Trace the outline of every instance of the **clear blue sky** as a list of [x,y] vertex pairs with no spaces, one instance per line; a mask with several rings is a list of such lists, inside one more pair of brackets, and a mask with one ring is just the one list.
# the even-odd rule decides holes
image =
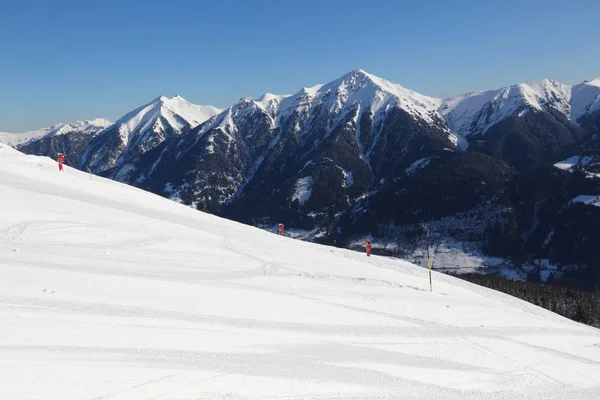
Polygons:
[[0,31],[0,131],[21,131],[40,128],[55,123],[102,117],[113,120],[160,95],[180,95],[194,103],[226,107],[244,96],[256,97],[265,92],[281,94],[292,93],[303,87],[332,80],[353,69],[362,68],[376,75],[427,95],[444,97],[471,90],[495,88],[524,81],[551,78],[570,84],[600,76],[600,0],[448,0],[430,1],[274,0],[185,1],[89,0],[2,0]]

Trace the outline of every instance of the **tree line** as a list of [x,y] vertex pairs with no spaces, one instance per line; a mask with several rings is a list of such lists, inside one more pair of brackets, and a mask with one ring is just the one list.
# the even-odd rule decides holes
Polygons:
[[600,292],[585,292],[573,288],[538,282],[522,281],[491,275],[472,273],[460,274],[452,273],[455,277],[508,294],[549,310],[572,320],[592,326],[600,329]]

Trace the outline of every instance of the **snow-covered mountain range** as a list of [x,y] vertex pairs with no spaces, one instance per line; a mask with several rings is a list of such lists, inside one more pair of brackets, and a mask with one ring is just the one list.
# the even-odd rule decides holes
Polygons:
[[[88,141],[73,146],[72,165],[139,187],[191,206],[254,225],[271,226],[282,220],[295,229],[299,237],[350,247],[367,234],[386,243],[385,249],[406,255],[423,246],[417,240],[425,234],[447,239],[445,246],[456,242],[462,253],[484,253],[504,260],[548,258],[563,254],[560,263],[583,259],[592,264],[594,255],[576,257],[575,247],[565,251],[565,243],[583,240],[578,246],[594,248],[594,227],[581,239],[564,227],[584,224],[591,207],[589,202],[570,202],[574,197],[600,195],[595,168],[584,173],[555,169],[553,164],[571,157],[600,157],[600,78],[569,86],[548,79],[443,99],[425,96],[358,69],[325,84],[304,88],[291,95],[266,94],[256,99],[245,98],[224,110],[191,104],[177,96],[170,98],[162,96],[127,114]],[[30,153],[51,155],[59,145],[19,148]]]
[[[113,124],[102,118],[68,124],[59,124],[40,130],[16,134],[0,132],[0,141],[16,147],[44,137],[69,132],[86,132],[106,130],[111,127],[112,134],[119,144],[111,146],[97,143],[87,152],[83,161],[86,167],[97,172],[111,168],[126,158],[146,152],[169,137],[189,130],[216,116],[212,121],[198,132],[202,134],[214,128],[220,128],[230,131],[236,129],[232,119],[244,117],[240,112],[248,104],[261,109],[272,119],[273,129],[294,114],[298,116],[294,129],[298,134],[310,132],[319,113],[327,112],[329,126],[334,126],[352,112],[358,120],[365,114],[373,114],[373,125],[382,126],[381,118],[392,108],[398,108],[429,124],[438,124],[448,131],[450,140],[468,145],[468,138],[485,133],[491,126],[513,115],[523,116],[528,111],[556,111],[577,124],[582,116],[600,109],[600,77],[571,86],[548,79],[491,90],[471,92],[444,99],[425,96],[358,69],[329,83],[305,88],[292,95],[276,95],[268,93],[257,99],[246,98],[225,110],[214,107],[191,104],[178,95],[171,98],[162,96],[126,114]],[[109,141],[110,134],[104,132],[104,138],[96,141]]]
[[471,136],[484,134],[490,127],[504,119],[516,114],[522,116],[529,111],[556,111],[575,123],[585,114],[593,112],[600,107],[600,78],[571,86],[547,79],[529,83],[523,83],[495,90],[473,92],[442,100],[439,110],[450,129],[456,134],[463,138]]
[[[256,100],[246,98],[176,140],[167,142],[157,151],[136,159],[109,176],[165,194],[214,212],[227,204],[251,202],[260,197],[263,203],[280,208],[293,201],[296,181],[311,175],[313,186],[302,207],[322,212],[321,208],[327,201],[346,208],[355,198],[362,196],[373,182],[393,178],[419,158],[445,148],[455,148],[456,138],[447,127],[437,111],[440,102],[376,77],[362,70],[355,70],[328,84],[305,88],[290,96],[265,95]],[[334,196],[318,190],[318,186],[329,187],[333,178],[341,192]],[[290,186],[280,187],[282,181],[290,181]]]
[[112,124],[109,120],[101,118],[84,121],[79,121],[72,123],[59,123],[49,127],[38,130],[19,133],[0,132],[0,141],[11,146],[16,147],[26,145],[27,143],[47,137],[62,135],[74,132],[78,132],[87,134],[100,132]]

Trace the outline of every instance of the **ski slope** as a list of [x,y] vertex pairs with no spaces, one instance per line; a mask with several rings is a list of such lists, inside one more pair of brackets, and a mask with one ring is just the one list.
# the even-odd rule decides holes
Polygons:
[[523,301],[437,273],[433,274],[434,293],[430,293],[427,270],[405,262],[302,242],[204,214],[146,192],[71,169],[59,174],[55,163],[47,158],[26,156],[0,143],[0,399],[98,399],[115,400],[156,399],[522,399],[597,399],[600,395],[600,331],[569,321]]

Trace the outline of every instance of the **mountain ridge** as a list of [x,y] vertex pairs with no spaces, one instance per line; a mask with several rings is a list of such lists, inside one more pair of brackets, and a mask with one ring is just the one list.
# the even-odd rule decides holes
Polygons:
[[98,132],[112,125],[112,122],[103,118],[94,118],[96,119],[78,121],[70,123],[64,123],[60,122],[51,126],[37,130],[30,131],[19,133],[0,132],[0,142],[10,145],[14,147],[24,145],[32,141],[41,139],[47,136],[54,136],[74,132],[90,133],[91,132]]
[[[91,140],[87,146],[75,166],[155,193],[189,206],[255,226],[271,227],[282,221],[297,231],[297,237],[353,248],[365,237],[373,237],[393,254],[415,260],[429,234],[444,240],[438,244],[483,263],[481,253],[495,258],[494,265],[514,265],[527,272],[536,258],[558,263],[562,274],[573,276],[594,276],[600,232],[585,221],[600,211],[593,203],[571,200],[600,194],[600,145],[600,110],[596,110],[600,89],[597,79],[573,86],[547,79],[443,99],[425,96],[358,69],[327,83],[303,88],[290,95],[265,94],[255,99],[246,97],[192,128],[192,123],[169,108],[168,102],[181,103],[184,99],[161,97],[121,117],[123,124],[116,124]],[[590,163],[567,170],[559,170],[553,164],[578,156],[590,157]],[[573,227],[579,227],[587,233],[581,237]]]
[[[357,68],[328,83],[304,87],[294,94],[280,95],[267,92],[255,99],[249,97],[244,99],[261,106],[268,112],[288,108],[298,101],[311,99],[325,88],[340,86],[353,78],[362,77],[363,82],[369,80],[384,91],[403,99],[407,108],[425,119],[429,118],[431,112],[435,107],[454,134],[461,133],[462,124],[457,122],[456,113],[456,108],[462,105],[467,100],[471,100],[481,107],[498,96],[505,96],[512,91],[524,97],[525,101],[517,106],[529,106],[541,111],[546,104],[537,100],[547,100],[548,96],[560,94],[561,100],[566,100],[566,103],[576,102],[576,110],[571,112],[572,105],[561,102],[557,110],[565,115],[574,122],[585,113],[593,112],[600,107],[600,76],[571,86],[548,78],[520,83],[495,89],[487,89],[468,92],[445,98],[427,96],[369,73],[363,69]],[[139,127],[126,123],[135,120],[135,116],[150,106],[155,107],[160,103],[164,108],[172,111],[179,104],[179,113],[183,114],[184,119],[192,125],[197,126],[212,118],[217,116],[239,103],[235,103],[224,109],[208,106],[196,105],[188,102],[177,94],[171,98],[161,95],[151,101],[123,115],[114,123],[123,125],[124,137]],[[545,93],[545,90],[553,86],[555,90]],[[474,112],[466,114],[467,119],[473,117]],[[189,112],[181,113],[181,109],[187,107]],[[412,103],[418,103],[422,108],[416,107]],[[58,123],[47,129],[64,124]],[[104,120],[100,118],[89,122]],[[201,114],[199,118],[193,114]],[[32,133],[41,131],[44,129],[30,132]],[[571,93],[575,93],[573,100]],[[490,126],[486,125],[484,131]],[[482,133],[481,129],[476,133]]]

